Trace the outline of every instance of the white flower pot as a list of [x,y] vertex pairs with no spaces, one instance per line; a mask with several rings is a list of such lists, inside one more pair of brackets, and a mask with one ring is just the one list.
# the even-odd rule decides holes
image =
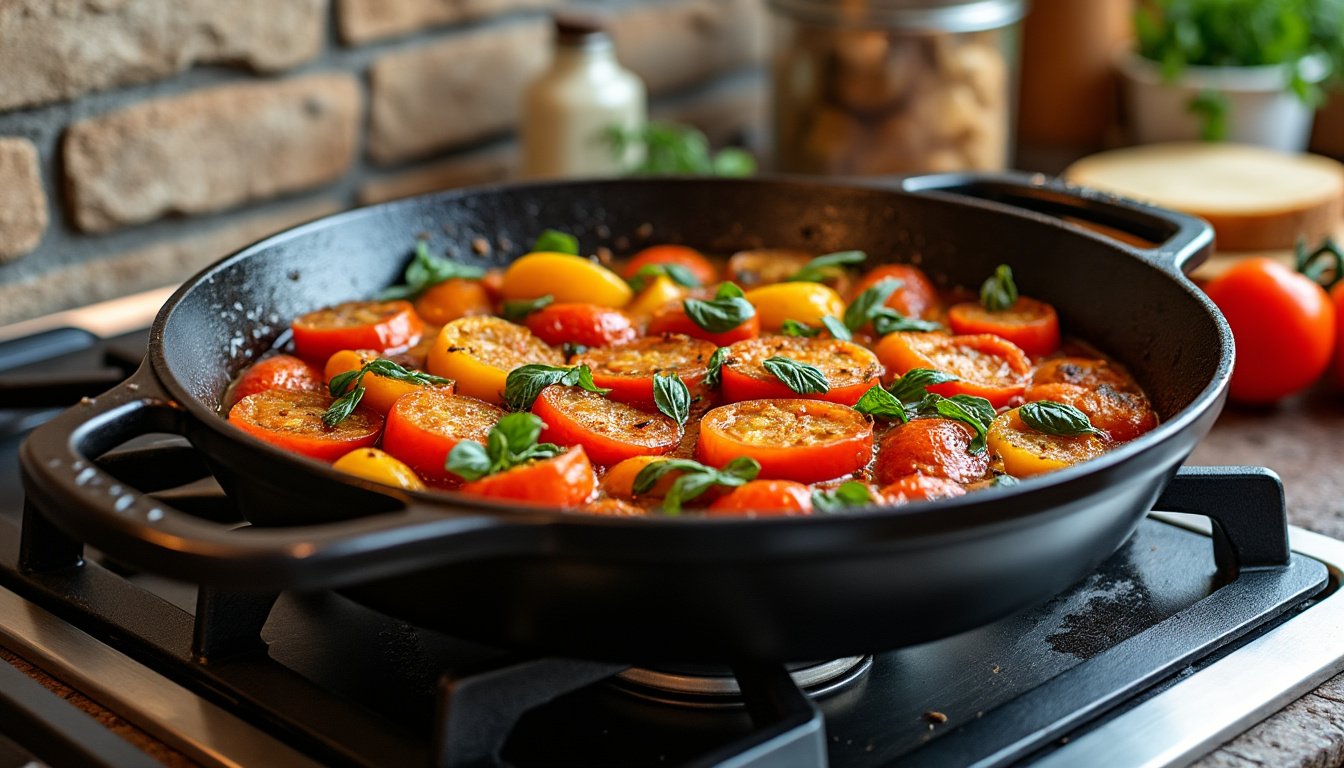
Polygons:
[[[1140,143],[1149,143],[1200,139],[1203,120],[1188,107],[1192,100],[1208,90],[1224,93],[1229,104],[1227,141],[1260,145],[1291,152],[1302,152],[1308,144],[1314,110],[1300,99],[1289,87],[1292,70],[1289,65],[1254,67],[1187,67],[1173,84],[1164,81],[1158,63],[1128,51],[1120,57],[1119,67],[1125,83],[1125,107],[1133,139]],[[1319,83],[1329,75],[1329,61],[1323,56],[1311,56],[1297,63],[1298,70],[1308,82]]]

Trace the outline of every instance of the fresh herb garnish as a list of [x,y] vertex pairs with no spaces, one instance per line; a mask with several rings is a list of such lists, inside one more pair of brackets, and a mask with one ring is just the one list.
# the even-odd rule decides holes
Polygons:
[[783,383],[794,392],[800,394],[825,393],[829,391],[829,383],[823,373],[817,367],[782,356],[774,356],[764,360],[762,364],[765,370]]
[[1085,413],[1072,406],[1048,400],[1026,403],[1018,411],[1019,418],[1029,427],[1041,433],[1058,436],[1078,436],[1089,434],[1106,437],[1106,433],[1094,427]]
[[1018,485],[1020,482],[1016,477],[1006,474],[998,474],[990,482],[991,487],[1009,487]]
[[528,364],[514,369],[507,375],[503,397],[505,403],[512,409],[521,411],[530,409],[542,390],[551,385],[577,386],[587,391],[605,395],[611,390],[596,386],[593,380],[591,369],[586,365],[574,366],[552,366],[541,364]]
[[722,367],[728,352],[728,348],[719,346],[711,356],[707,367],[707,371],[704,381],[707,388],[715,388],[720,384]]
[[909,415],[904,404],[885,389],[879,385],[874,385],[862,395],[853,407],[857,412],[876,417],[897,420],[903,423],[909,421]]
[[887,278],[880,281],[860,294],[846,309],[843,320],[846,327],[852,331],[857,331],[872,320],[880,308],[884,306],[888,298],[903,286],[903,281],[895,278]]
[[714,301],[706,301],[692,298],[684,301],[683,306],[687,316],[700,327],[710,333],[723,333],[733,329],[755,316],[756,310],[744,297],[743,291],[733,283],[725,282],[718,288]]
[[821,317],[821,323],[825,328],[819,328],[791,319],[785,319],[781,326],[781,334],[787,336],[809,338],[816,337],[824,330],[830,333],[833,338],[845,341],[851,341],[853,337],[849,329],[837,318],[828,315]]
[[825,513],[833,513],[857,507],[867,506],[873,504],[873,499],[867,486],[863,483],[855,481],[848,481],[831,490],[813,490],[812,495],[812,502],[815,510]]
[[813,327],[801,322],[791,319],[785,319],[782,324],[781,329],[781,333],[786,336],[810,338],[819,335],[823,329]]
[[588,346],[573,342],[564,342],[562,345],[562,354],[568,359],[584,353],[588,351]]
[[734,147],[725,147],[716,152],[711,151],[709,142],[704,133],[690,126],[675,123],[651,121],[638,128],[632,129],[614,125],[607,128],[605,137],[610,145],[613,157],[624,165],[628,173],[652,175],[688,174],[727,176],[747,176],[756,172],[756,161],[748,151]]
[[926,332],[938,330],[942,327],[939,323],[915,318],[908,318],[896,311],[888,307],[882,307],[877,311],[872,320],[874,331],[880,337],[891,333],[907,331]]
[[532,248],[532,252],[549,252],[573,255],[580,255],[579,243],[576,237],[567,233],[553,229],[546,229],[537,238]]
[[684,287],[695,288],[703,285],[692,271],[683,265],[671,263],[649,264],[642,267],[627,281],[634,291],[641,291],[653,280],[660,276],[666,276],[674,282]]
[[917,402],[925,396],[927,387],[960,380],[957,376],[934,369],[922,368],[916,368],[908,371],[893,383],[890,387],[891,394],[898,400],[902,402]]
[[486,446],[473,440],[460,440],[449,453],[445,462],[446,469],[469,482],[536,460],[554,457],[564,452],[564,448],[554,444],[537,442],[544,424],[540,418],[530,413],[512,413],[504,416],[489,432]]
[[359,369],[336,374],[328,384],[330,396],[337,398],[323,414],[322,421],[327,428],[333,428],[350,416],[361,400],[365,392],[362,382],[365,376],[370,373],[386,378],[419,386],[444,386],[452,384],[452,380],[408,369],[390,360],[379,358],[362,365]]
[[976,454],[986,451],[987,431],[997,414],[989,402],[983,398],[966,395],[958,395],[948,398],[929,392],[916,408],[918,415],[935,416],[962,422],[973,428],[976,434],[974,438],[967,448],[968,452]]
[[933,369],[918,368],[912,369],[892,383],[889,389],[878,386],[871,387],[854,406],[855,410],[875,417],[906,422],[918,413],[920,405],[929,397],[926,387],[959,380],[956,376]]
[[679,514],[684,503],[693,499],[715,486],[738,487],[756,478],[761,468],[758,462],[748,457],[738,457],[729,462],[720,470],[691,460],[681,459],[671,459],[655,461],[643,468],[636,476],[631,489],[635,495],[646,493],[665,475],[674,471],[682,473],[672,484],[664,498],[662,509],[665,513],[673,515]]
[[660,412],[676,421],[680,425],[684,426],[688,420],[691,401],[689,390],[676,373],[670,372],[654,375],[653,380],[653,392],[655,405]]
[[864,252],[855,250],[826,254],[812,259],[796,273],[787,280],[791,282],[822,282],[842,272],[845,266],[859,264],[865,261],[867,257]]
[[378,300],[408,299],[415,297],[432,286],[450,279],[465,279],[476,280],[484,276],[485,271],[482,267],[460,263],[431,253],[427,241],[422,239],[417,241],[413,258],[406,268],[403,275],[404,284],[391,286],[378,293]]
[[540,310],[553,303],[555,300],[553,295],[548,294],[529,300],[511,300],[503,302],[500,314],[506,319],[514,323],[522,322],[529,315]]
[[984,281],[980,290],[980,298],[981,304],[987,311],[994,312],[1005,311],[1012,308],[1019,298],[1018,290],[1013,277],[1012,269],[1007,265],[1001,264],[996,269],[993,275]]
[[833,338],[844,341],[852,341],[853,337],[851,332],[841,320],[832,316],[826,315],[821,318],[822,323]]

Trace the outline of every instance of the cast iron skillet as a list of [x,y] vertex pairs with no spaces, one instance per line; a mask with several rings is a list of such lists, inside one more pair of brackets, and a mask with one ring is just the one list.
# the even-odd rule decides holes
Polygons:
[[[496,187],[439,194],[339,214],[267,239],[217,263],[188,282],[167,302],[153,326],[147,361],[128,382],[42,426],[23,446],[22,465],[29,495],[61,529],[125,562],[172,576],[235,589],[336,589],[386,614],[490,644],[565,655],[642,661],[803,660],[882,650],[958,633],[1046,599],[1093,569],[1123,542],[1221,410],[1233,352],[1226,322],[1180,271],[1203,259],[1212,241],[1208,225],[1185,216],[1028,177],[939,176],[907,179],[902,188],[792,180],[624,180]],[[328,467],[284,453],[232,429],[214,412],[227,380],[281,337],[292,315],[369,294],[398,280],[415,237],[428,236],[434,249],[478,263],[507,264],[546,226],[573,232],[590,248],[606,245],[621,253],[646,242],[683,242],[717,254],[755,246],[865,250],[873,261],[914,261],[947,284],[976,285],[1001,261],[1013,265],[1023,292],[1053,302],[1069,332],[1090,340],[1131,367],[1165,421],[1157,430],[1086,465],[957,499],[819,517],[732,520],[683,518],[614,519],[507,505],[459,495],[404,493],[345,477]],[[91,460],[133,436],[153,432],[180,433],[196,446],[254,528],[240,531],[189,516],[117,483]],[[1061,220],[1068,217],[1099,223],[1158,244],[1145,250],[1097,235]],[[474,238],[489,240],[491,253],[474,254]]]

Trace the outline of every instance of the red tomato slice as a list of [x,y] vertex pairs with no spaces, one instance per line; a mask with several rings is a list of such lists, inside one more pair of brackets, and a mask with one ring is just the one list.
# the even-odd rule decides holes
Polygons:
[[1105,383],[1093,389],[1072,384],[1054,383],[1033,386],[1026,391],[1026,402],[1048,400],[1073,406],[1088,416],[1093,426],[1106,432],[1112,442],[1123,442],[1131,440],[1155,428],[1159,420],[1143,394],[1118,390]]
[[710,505],[706,511],[706,516],[715,517],[811,515],[813,510],[810,487],[800,483],[782,480],[753,480],[735,489]]
[[460,489],[464,493],[547,506],[576,507],[586,503],[595,491],[598,482],[593,468],[582,447],[576,447],[558,456],[533,462],[462,485]]
[[873,428],[871,419],[846,406],[814,400],[792,399],[743,401],[712,409],[702,418],[696,456],[702,463],[719,467],[740,456],[751,457],[761,464],[760,478],[793,480],[804,483],[818,482],[852,474],[867,465],[872,456]]
[[477,315],[489,315],[493,310],[493,300],[490,293],[480,281],[454,278],[437,284],[424,291],[415,301],[414,307],[418,315],[428,324],[439,326],[462,317]]
[[954,482],[943,478],[915,474],[903,477],[879,490],[879,497],[887,504],[898,505],[918,501],[958,497],[966,494],[966,488]]
[[712,333],[699,326],[685,313],[684,304],[677,303],[666,306],[657,311],[650,320],[648,330],[649,335],[668,334],[681,334],[710,342],[716,346],[727,346],[739,341],[756,338],[760,335],[760,320],[758,315],[754,315],[736,327],[720,333]]
[[[722,368],[722,392],[725,402],[775,398],[805,398],[854,405],[871,386],[879,385],[882,369],[875,355],[867,349],[854,343],[831,339],[773,336],[736,343],[730,346]],[[785,357],[817,368],[826,378],[831,388],[825,393],[797,393],[764,368],[764,360],[776,356]]]
[[580,344],[586,347],[601,347],[617,345],[631,341],[639,335],[630,318],[621,311],[593,304],[577,303],[550,304],[529,315],[525,322],[528,329],[541,340],[553,346],[560,346],[566,343]]
[[1022,394],[1029,380],[1031,364],[1024,352],[1009,341],[993,335],[948,336],[934,333],[898,332],[882,337],[876,348],[877,356],[886,367],[889,374],[901,375],[915,368],[931,368],[958,376],[961,380],[928,387],[928,391],[947,396],[966,394],[985,398],[996,408],[1003,407]]
[[813,259],[813,254],[805,251],[785,249],[755,249],[735,253],[727,262],[727,279],[746,289],[757,286],[785,281],[794,275]]
[[549,386],[540,393],[531,411],[545,422],[540,441],[568,446],[581,445],[592,461],[600,465],[610,466],[636,456],[666,454],[679,446],[683,431],[675,421],[659,413],[651,413],[577,387]]
[[1030,356],[1041,357],[1055,352],[1060,346],[1060,329],[1057,314],[1051,305],[1028,297],[1019,297],[1015,304],[1007,310],[994,312],[987,310],[978,303],[969,302],[957,304],[948,310],[948,323],[956,334],[992,334],[1012,342]]
[[927,319],[936,314],[939,304],[937,290],[922,270],[911,265],[889,264],[876,267],[866,273],[853,288],[850,300],[884,280],[891,279],[901,280],[902,285],[884,302],[886,306],[909,318],[923,318]]
[[618,347],[591,349],[573,358],[572,365],[589,365],[597,386],[612,389],[607,398],[653,409],[653,375],[663,372],[675,372],[691,392],[692,398],[705,395],[704,381],[710,359],[716,350],[714,343],[679,335],[649,336]]
[[880,483],[892,483],[908,475],[919,474],[945,478],[961,483],[973,482],[982,478],[989,471],[989,454],[984,451],[973,455],[966,450],[975,437],[974,430],[961,422],[938,418],[921,418],[893,427],[881,439],[875,469],[875,476]]
[[323,393],[273,389],[260,392],[242,399],[229,411],[228,421],[240,429],[277,447],[327,462],[333,462],[353,450],[374,445],[383,426],[382,416],[364,409],[357,409],[334,428],[327,428],[321,418],[333,402],[332,398]]
[[281,354],[265,358],[252,364],[235,380],[222,399],[222,405],[225,411],[244,398],[263,391],[274,389],[320,392],[325,389],[323,375],[316,367],[294,356]]
[[1033,386],[1056,383],[1076,385],[1091,389],[1105,384],[1117,390],[1137,393],[1141,390],[1124,370],[1104,359],[1077,357],[1060,357],[1040,363],[1033,373]]
[[445,469],[446,456],[461,440],[472,440],[485,444],[489,432],[505,413],[502,409],[474,398],[433,389],[419,389],[397,399],[388,415],[383,441],[384,451],[411,467],[428,483],[443,486],[454,486],[462,480]]
[[671,264],[683,267],[693,274],[702,286],[710,285],[718,281],[718,270],[703,254],[696,250],[685,246],[668,244],[648,247],[637,253],[627,261],[621,271],[621,276],[627,280],[633,279],[644,266]]
[[373,302],[350,302],[304,314],[293,320],[292,327],[296,354],[305,359],[325,362],[332,354],[345,349],[368,349],[383,354],[404,350],[418,343],[423,332],[423,323],[410,303],[405,301]]

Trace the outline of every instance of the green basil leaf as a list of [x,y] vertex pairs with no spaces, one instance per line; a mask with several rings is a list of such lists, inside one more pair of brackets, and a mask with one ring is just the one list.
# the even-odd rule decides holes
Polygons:
[[579,243],[576,237],[567,233],[553,229],[546,229],[537,238],[532,248],[532,252],[550,252],[573,255],[578,255],[580,252]]
[[714,469],[689,459],[664,459],[651,462],[640,470],[632,484],[632,494],[638,495],[648,492],[663,476],[673,471],[688,472],[710,472]]
[[485,446],[473,440],[462,440],[457,443],[449,453],[446,459],[445,468],[449,471],[469,482],[491,474],[493,463],[488,454]]
[[529,300],[512,300],[503,302],[501,314],[504,318],[512,322],[519,323],[525,320],[527,316],[544,308],[554,302],[554,296],[548,294]]
[[428,242],[422,239],[417,241],[414,255],[403,274],[404,284],[389,287],[377,295],[380,300],[408,299],[413,298],[432,286],[450,279],[464,279],[477,280],[484,276],[485,269],[478,266],[465,264],[434,255],[430,252]]
[[880,337],[891,333],[908,331],[925,332],[939,330],[942,326],[938,323],[915,318],[908,318],[888,307],[881,307],[873,314],[872,321],[875,333]]
[[867,415],[899,421],[903,423],[908,422],[909,417],[902,402],[880,386],[876,385],[865,392],[853,407],[858,411]]
[[562,354],[568,359],[584,353],[588,351],[588,347],[582,344],[571,342],[565,342],[562,346]]
[[364,373],[364,369],[360,368],[338,374],[332,378],[329,384],[329,391],[332,397],[338,397],[344,394],[353,386],[357,386]]
[[1008,265],[1001,264],[996,269],[993,275],[982,284],[980,291],[981,305],[990,312],[996,312],[1008,310],[1014,305],[1019,297],[1019,293],[1014,280],[1012,270]]
[[823,282],[833,276],[846,266],[861,264],[867,259],[866,253],[854,250],[827,254],[814,258],[805,265],[794,275],[787,280],[793,282]]
[[961,402],[929,392],[916,410],[922,415],[936,416],[965,423],[975,431],[975,436],[967,448],[968,452],[974,454],[983,453],[986,449],[987,427],[981,419],[982,414]]
[[638,291],[642,290],[654,279],[659,276],[666,276],[674,282],[684,287],[695,288],[700,287],[702,283],[691,270],[680,264],[668,263],[648,264],[640,268],[628,281],[633,290]]
[[872,320],[885,303],[903,284],[901,280],[893,278],[887,278],[880,281],[859,295],[846,309],[843,319],[844,325],[851,331],[857,331]]
[[676,515],[680,514],[683,504],[701,495],[715,485],[716,475],[709,473],[686,473],[677,478],[669,488],[660,509],[667,515]]
[[786,336],[811,338],[821,334],[821,329],[812,327],[798,321],[790,319],[785,319],[782,324],[781,329],[781,333]]
[[829,391],[829,383],[823,373],[814,366],[780,356],[773,356],[763,361],[762,365],[766,370],[797,394],[825,393]]
[[714,300],[708,301],[691,298],[683,301],[683,307],[688,317],[700,327],[710,333],[723,333],[738,327],[756,315],[756,310],[744,297],[742,290],[733,283],[727,282],[721,285]]
[[523,463],[533,460],[538,460],[555,457],[569,450],[565,447],[550,443],[539,443],[526,449],[522,452],[516,455],[519,463]]
[[988,430],[997,416],[997,411],[986,398],[963,394],[958,394],[947,399],[956,403],[979,420],[984,428]]
[[1009,487],[1018,485],[1020,482],[1016,477],[1005,474],[1000,474],[995,476],[991,482],[991,487]]
[[445,386],[453,383],[453,380],[406,368],[393,361],[382,358],[379,358],[366,364],[363,369],[373,374],[394,380],[419,386]]
[[689,390],[676,373],[656,374],[653,379],[653,391],[655,404],[658,410],[681,425],[685,425],[689,417],[691,400]]
[[1046,434],[1060,436],[1077,436],[1089,434],[1105,437],[1105,432],[1094,427],[1086,414],[1072,406],[1052,401],[1045,400],[1024,404],[1018,411],[1019,418],[1028,426],[1034,430]]
[[330,394],[334,397],[339,396],[324,413],[322,419],[327,428],[332,428],[351,415],[365,393],[365,388],[362,384],[363,377],[369,373],[420,386],[440,386],[452,384],[452,380],[416,371],[409,370],[390,360],[378,358],[363,365],[358,369],[341,373],[333,377],[328,386]]
[[540,418],[533,414],[525,412],[518,412],[504,415],[491,431],[492,435],[498,433],[507,441],[508,450],[515,453],[535,445],[545,424]]
[[891,385],[890,392],[898,400],[902,402],[916,402],[924,398],[927,387],[949,382],[960,381],[959,377],[933,369],[917,368],[909,371]]
[[590,368],[586,365],[576,366],[552,366],[540,364],[529,364],[513,369],[507,376],[503,398],[506,404],[514,410],[523,411],[530,409],[542,390],[551,385],[578,386],[588,391],[603,394],[609,393],[609,389],[596,386]]
[[728,348],[719,346],[711,356],[708,365],[708,369],[704,381],[707,388],[714,388],[720,385],[721,379],[721,370],[728,352]]
[[821,322],[828,332],[829,331],[833,338],[845,341],[852,341],[853,338],[852,334],[842,321],[834,317],[828,315],[822,317]]
[[824,513],[834,513],[849,509],[871,505],[873,500],[868,487],[863,483],[855,481],[848,481],[831,490],[813,490],[812,495],[813,508],[817,511]]
[[361,400],[366,389],[362,386],[355,386],[352,390],[334,401],[324,413],[321,420],[328,429],[333,428],[350,416]]
[[734,483],[724,481],[723,478],[735,478],[740,481],[735,485],[739,485],[757,478],[762,466],[754,459],[745,456],[741,456],[731,460],[720,470],[721,484],[733,485]]

